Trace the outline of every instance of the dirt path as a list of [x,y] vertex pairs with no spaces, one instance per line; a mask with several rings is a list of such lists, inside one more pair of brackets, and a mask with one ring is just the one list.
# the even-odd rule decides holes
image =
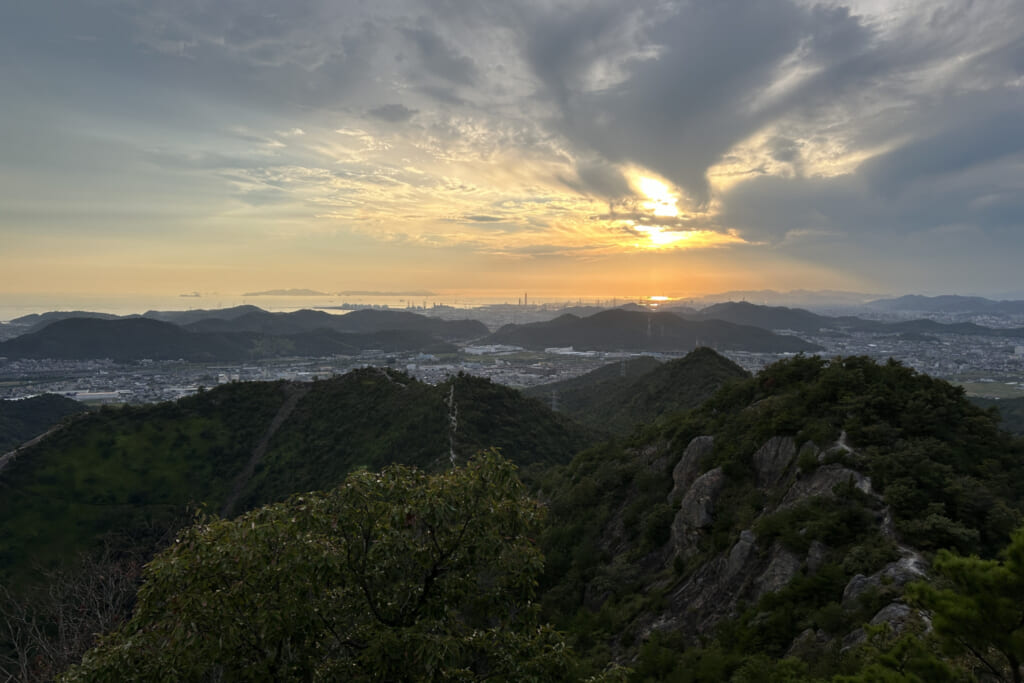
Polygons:
[[245,487],[253,476],[256,467],[268,450],[270,441],[276,432],[291,414],[301,398],[309,393],[311,386],[307,384],[289,384],[285,390],[288,395],[271,422],[266,432],[254,449],[250,458],[243,469],[236,478],[231,491],[219,514],[223,517],[228,517],[232,512]]

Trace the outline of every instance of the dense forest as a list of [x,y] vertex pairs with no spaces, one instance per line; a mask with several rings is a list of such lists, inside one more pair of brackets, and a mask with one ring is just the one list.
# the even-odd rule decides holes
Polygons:
[[[479,378],[460,375],[434,387],[390,370],[369,368],[314,384],[264,383],[227,385],[175,403],[102,410],[76,419],[21,453],[0,472],[0,568],[5,588],[0,598],[0,665],[15,680],[339,680],[919,681],[1020,680],[1024,637],[1024,441],[1001,428],[997,412],[968,401],[962,390],[892,362],[795,356],[751,376],[705,348],[675,362],[617,364],[560,387],[565,410]],[[70,603],[90,605],[69,620]]]

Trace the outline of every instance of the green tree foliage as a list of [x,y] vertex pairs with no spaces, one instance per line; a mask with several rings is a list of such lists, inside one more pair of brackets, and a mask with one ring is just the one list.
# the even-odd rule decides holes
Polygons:
[[581,376],[524,390],[524,394],[546,401],[550,400],[552,391],[556,392],[560,411],[581,423],[603,432],[627,436],[639,425],[651,425],[664,416],[695,408],[729,382],[749,378],[749,374],[738,365],[709,348],[700,347],[682,358],[663,363],[646,356],[615,362]]
[[84,412],[88,409],[79,402],[53,394],[45,394],[22,400],[0,400],[0,454],[16,448],[24,442],[42,434],[68,416]]
[[970,401],[981,408],[990,410],[995,409],[1000,416],[1002,428],[1016,435],[1024,435],[1024,398],[997,399],[977,397],[971,397]]
[[1024,526],[1013,533],[1010,544],[998,560],[981,559],[976,556],[964,557],[945,550],[939,551],[933,564],[940,583],[919,583],[912,585],[910,595],[914,601],[931,612],[935,630],[950,652],[967,655],[974,659],[981,675],[1003,681],[1011,680],[1018,683],[1022,680],[1021,666],[1024,661]]
[[568,676],[569,654],[557,632],[540,624],[533,596],[543,557],[532,539],[539,527],[542,509],[527,496],[513,465],[491,452],[447,473],[432,476],[410,467],[392,466],[378,473],[359,470],[333,491],[300,495],[231,520],[213,519],[190,528],[148,566],[134,616],[128,624],[107,637],[62,679],[66,681],[295,680],[558,680]]
[[860,671],[853,675],[833,677],[833,683],[951,683],[968,680],[966,673],[944,661],[939,651],[939,647],[934,634],[926,634],[923,623],[918,623],[915,627],[897,635],[887,624],[866,627],[867,639],[855,652],[855,657],[859,658]]

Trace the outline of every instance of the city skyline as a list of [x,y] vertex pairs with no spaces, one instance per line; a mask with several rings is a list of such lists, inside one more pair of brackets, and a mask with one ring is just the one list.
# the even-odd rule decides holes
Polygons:
[[731,290],[839,290],[886,293],[1018,295],[1024,230],[1024,9],[1012,0],[985,3],[767,0],[756,2],[360,3],[247,1],[56,0],[42,3],[12,3],[0,10],[0,297],[45,294],[174,296],[192,291],[241,293],[271,289],[538,292],[571,296],[633,294],[687,297]]

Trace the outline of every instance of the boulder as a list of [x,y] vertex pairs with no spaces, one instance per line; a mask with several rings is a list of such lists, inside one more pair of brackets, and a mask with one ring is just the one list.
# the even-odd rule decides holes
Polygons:
[[691,440],[673,471],[674,486],[669,496],[669,502],[676,500],[684,494],[698,476],[701,460],[713,450],[714,436],[698,436]]
[[915,618],[915,613],[908,605],[901,603],[895,602],[888,605],[875,614],[870,621],[870,625],[888,624],[891,631],[896,634],[901,634],[911,625]]
[[782,502],[781,508],[789,507],[811,497],[822,496],[831,497],[835,495],[833,489],[837,486],[852,483],[856,488],[865,493],[871,493],[871,483],[869,478],[856,471],[837,464],[829,464],[818,468],[808,476],[802,478],[794,482],[787,492]]
[[755,581],[755,589],[754,600],[758,599],[765,594],[775,592],[785,587],[801,569],[802,559],[777,543],[772,547],[772,554],[767,567]]
[[909,582],[924,578],[924,560],[915,553],[911,553],[894,562],[888,564],[879,571],[870,576],[856,575],[850,580],[844,590],[842,600],[842,607],[849,609],[855,607],[857,599],[871,588],[883,586],[888,590],[900,589]]
[[753,462],[758,486],[764,489],[774,487],[784,478],[795,458],[797,452],[794,438],[788,437],[774,437],[768,440],[753,456]]
[[740,538],[730,551],[726,565],[726,577],[733,577],[737,575],[743,570],[756,547],[756,536],[752,530],[743,530],[740,535]]
[[819,541],[812,541],[808,550],[806,561],[808,572],[812,574],[816,573],[824,564],[827,558],[828,551],[828,547]]
[[[873,626],[884,624],[888,625],[891,633],[898,635],[903,633],[912,626],[915,621],[921,619],[921,615],[917,613],[908,606],[902,603],[894,602],[881,609],[869,622]],[[842,639],[840,651],[845,652],[867,641],[867,634],[865,629],[861,626],[848,634]]]
[[680,504],[680,508],[673,521],[671,530],[673,543],[677,551],[687,555],[693,544],[696,534],[713,525],[715,504],[725,483],[725,475],[720,467],[711,470],[697,478],[687,491]]

